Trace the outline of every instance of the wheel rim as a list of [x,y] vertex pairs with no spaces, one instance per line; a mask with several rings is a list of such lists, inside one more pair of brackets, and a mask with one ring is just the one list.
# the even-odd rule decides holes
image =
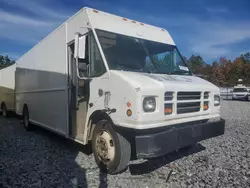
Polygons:
[[104,164],[108,164],[109,162],[113,161],[113,160],[115,156],[115,147],[114,142],[110,134],[106,131],[103,131],[98,134],[96,138],[96,142],[95,149],[98,157]]

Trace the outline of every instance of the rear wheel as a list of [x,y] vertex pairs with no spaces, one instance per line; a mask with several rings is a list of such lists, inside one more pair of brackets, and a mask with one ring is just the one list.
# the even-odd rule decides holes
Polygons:
[[24,106],[23,113],[23,120],[24,128],[27,130],[31,130],[32,128],[32,127],[29,121],[29,114],[28,107],[26,106]]
[[3,103],[1,106],[2,113],[4,117],[8,117],[8,113],[6,105]]
[[110,174],[116,174],[121,172],[125,170],[127,167],[131,157],[131,146],[128,140],[118,133],[113,130],[112,126],[112,122],[105,120],[101,120],[103,121],[99,121],[94,129],[93,133],[92,142],[92,149],[94,154],[95,160],[100,169],[105,171]]

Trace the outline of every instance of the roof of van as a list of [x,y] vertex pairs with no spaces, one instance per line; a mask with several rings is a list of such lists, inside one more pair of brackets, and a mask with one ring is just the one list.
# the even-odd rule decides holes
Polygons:
[[87,13],[92,27],[98,29],[112,32],[130,36],[154,41],[168,44],[172,45],[176,45],[175,44],[173,40],[168,31],[162,28],[154,26],[133,20],[115,15],[94,9],[86,7],[85,7],[81,10],[85,10]]

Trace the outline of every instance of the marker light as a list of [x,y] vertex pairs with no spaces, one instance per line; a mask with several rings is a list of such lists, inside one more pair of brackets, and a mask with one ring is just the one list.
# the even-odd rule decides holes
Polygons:
[[165,115],[169,115],[172,114],[173,110],[172,105],[173,107],[173,105],[169,103],[170,104],[165,104],[165,106],[164,111]]
[[209,106],[208,107],[208,102],[204,102],[203,109],[204,111],[208,110]]
[[126,112],[127,116],[131,116],[132,114],[132,112],[129,108]]

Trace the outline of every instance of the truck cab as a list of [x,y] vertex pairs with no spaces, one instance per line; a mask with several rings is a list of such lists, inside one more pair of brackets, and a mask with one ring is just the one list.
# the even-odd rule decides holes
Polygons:
[[[82,67],[89,67],[84,74],[88,76],[79,79],[90,80],[90,107],[88,111],[92,113],[100,113],[98,120],[91,129],[88,139],[92,139],[92,147],[97,164],[102,164],[109,173],[116,173],[125,169],[133,154],[138,158],[151,158],[160,156],[209,138],[224,134],[225,121],[220,118],[220,92],[218,87],[207,81],[193,75],[184,60],[169,33],[164,29],[97,11],[89,11],[90,24],[93,28],[89,27],[89,31],[76,36],[75,54],[76,62],[83,48],[78,46],[86,46],[86,36],[88,36],[90,62]],[[97,48],[94,58],[91,44],[91,40],[95,42]],[[106,21],[102,23],[97,22],[104,17]],[[91,59],[91,55],[95,60]]]

